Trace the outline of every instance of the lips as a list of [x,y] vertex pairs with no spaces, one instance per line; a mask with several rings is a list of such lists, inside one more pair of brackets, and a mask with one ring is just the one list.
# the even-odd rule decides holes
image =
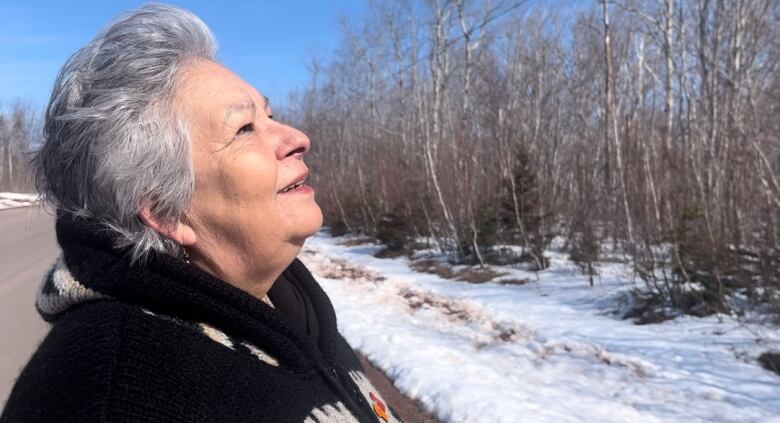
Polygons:
[[277,192],[281,194],[293,191],[300,188],[304,186],[308,176],[308,171],[306,171],[300,175],[296,178],[289,184],[286,186]]

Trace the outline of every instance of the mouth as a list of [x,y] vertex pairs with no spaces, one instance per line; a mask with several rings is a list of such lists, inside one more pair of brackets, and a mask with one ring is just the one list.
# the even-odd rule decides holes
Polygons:
[[305,172],[302,176],[298,178],[292,183],[288,185],[282,189],[277,192],[280,194],[288,193],[293,192],[302,188],[307,187],[306,182],[308,178],[308,172]]

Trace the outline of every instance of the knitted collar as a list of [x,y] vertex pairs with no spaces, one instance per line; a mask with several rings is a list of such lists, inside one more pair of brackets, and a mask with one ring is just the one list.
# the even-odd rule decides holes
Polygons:
[[56,224],[57,239],[63,253],[45,277],[39,291],[36,307],[45,320],[54,321],[66,311],[87,301],[112,300],[136,305],[148,312],[206,324],[232,336],[263,348],[296,373],[313,371],[313,363],[320,358],[330,361],[335,357],[337,334],[335,313],[327,297],[302,263],[296,259],[284,272],[284,278],[295,281],[309,296],[319,319],[320,329],[318,345],[301,330],[277,311],[253,296],[189,264],[165,254],[153,254],[145,264],[131,264],[126,250],[115,249],[115,235],[89,220],[59,213]]

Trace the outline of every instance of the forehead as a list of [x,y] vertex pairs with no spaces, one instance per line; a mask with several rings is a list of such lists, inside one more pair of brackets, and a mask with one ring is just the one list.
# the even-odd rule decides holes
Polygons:
[[267,99],[263,96],[253,87],[222,65],[209,61],[201,61],[187,65],[180,75],[180,80],[174,97],[187,113],[194,113],[202,117],[205,112],[213,119],[229,118],[232,114],[256,112],[258,108],[267,108],[268,104]]

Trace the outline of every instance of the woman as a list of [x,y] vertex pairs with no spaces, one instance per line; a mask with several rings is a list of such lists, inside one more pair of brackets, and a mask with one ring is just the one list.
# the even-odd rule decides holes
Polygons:
[[5,422],[128,421],[173,422],[396,421],[383,399],[365,378],[357,358],[337,330],[334,312],[327,297],[296,257],[306,238],[318,231],[322,218],[303,160],[310,147],[305,134],[273,120],[267,99],[215,60],[215,43],[207,27],[195,15],[171,6],[151,5],[120,17],[68,60],[58,76],[46,114],[45,143],[34,159],[40,190],[57,209],[56,232],[63,254],[45,279],[36,304],[40,314],[54,325],[19,377],[1,418]]

